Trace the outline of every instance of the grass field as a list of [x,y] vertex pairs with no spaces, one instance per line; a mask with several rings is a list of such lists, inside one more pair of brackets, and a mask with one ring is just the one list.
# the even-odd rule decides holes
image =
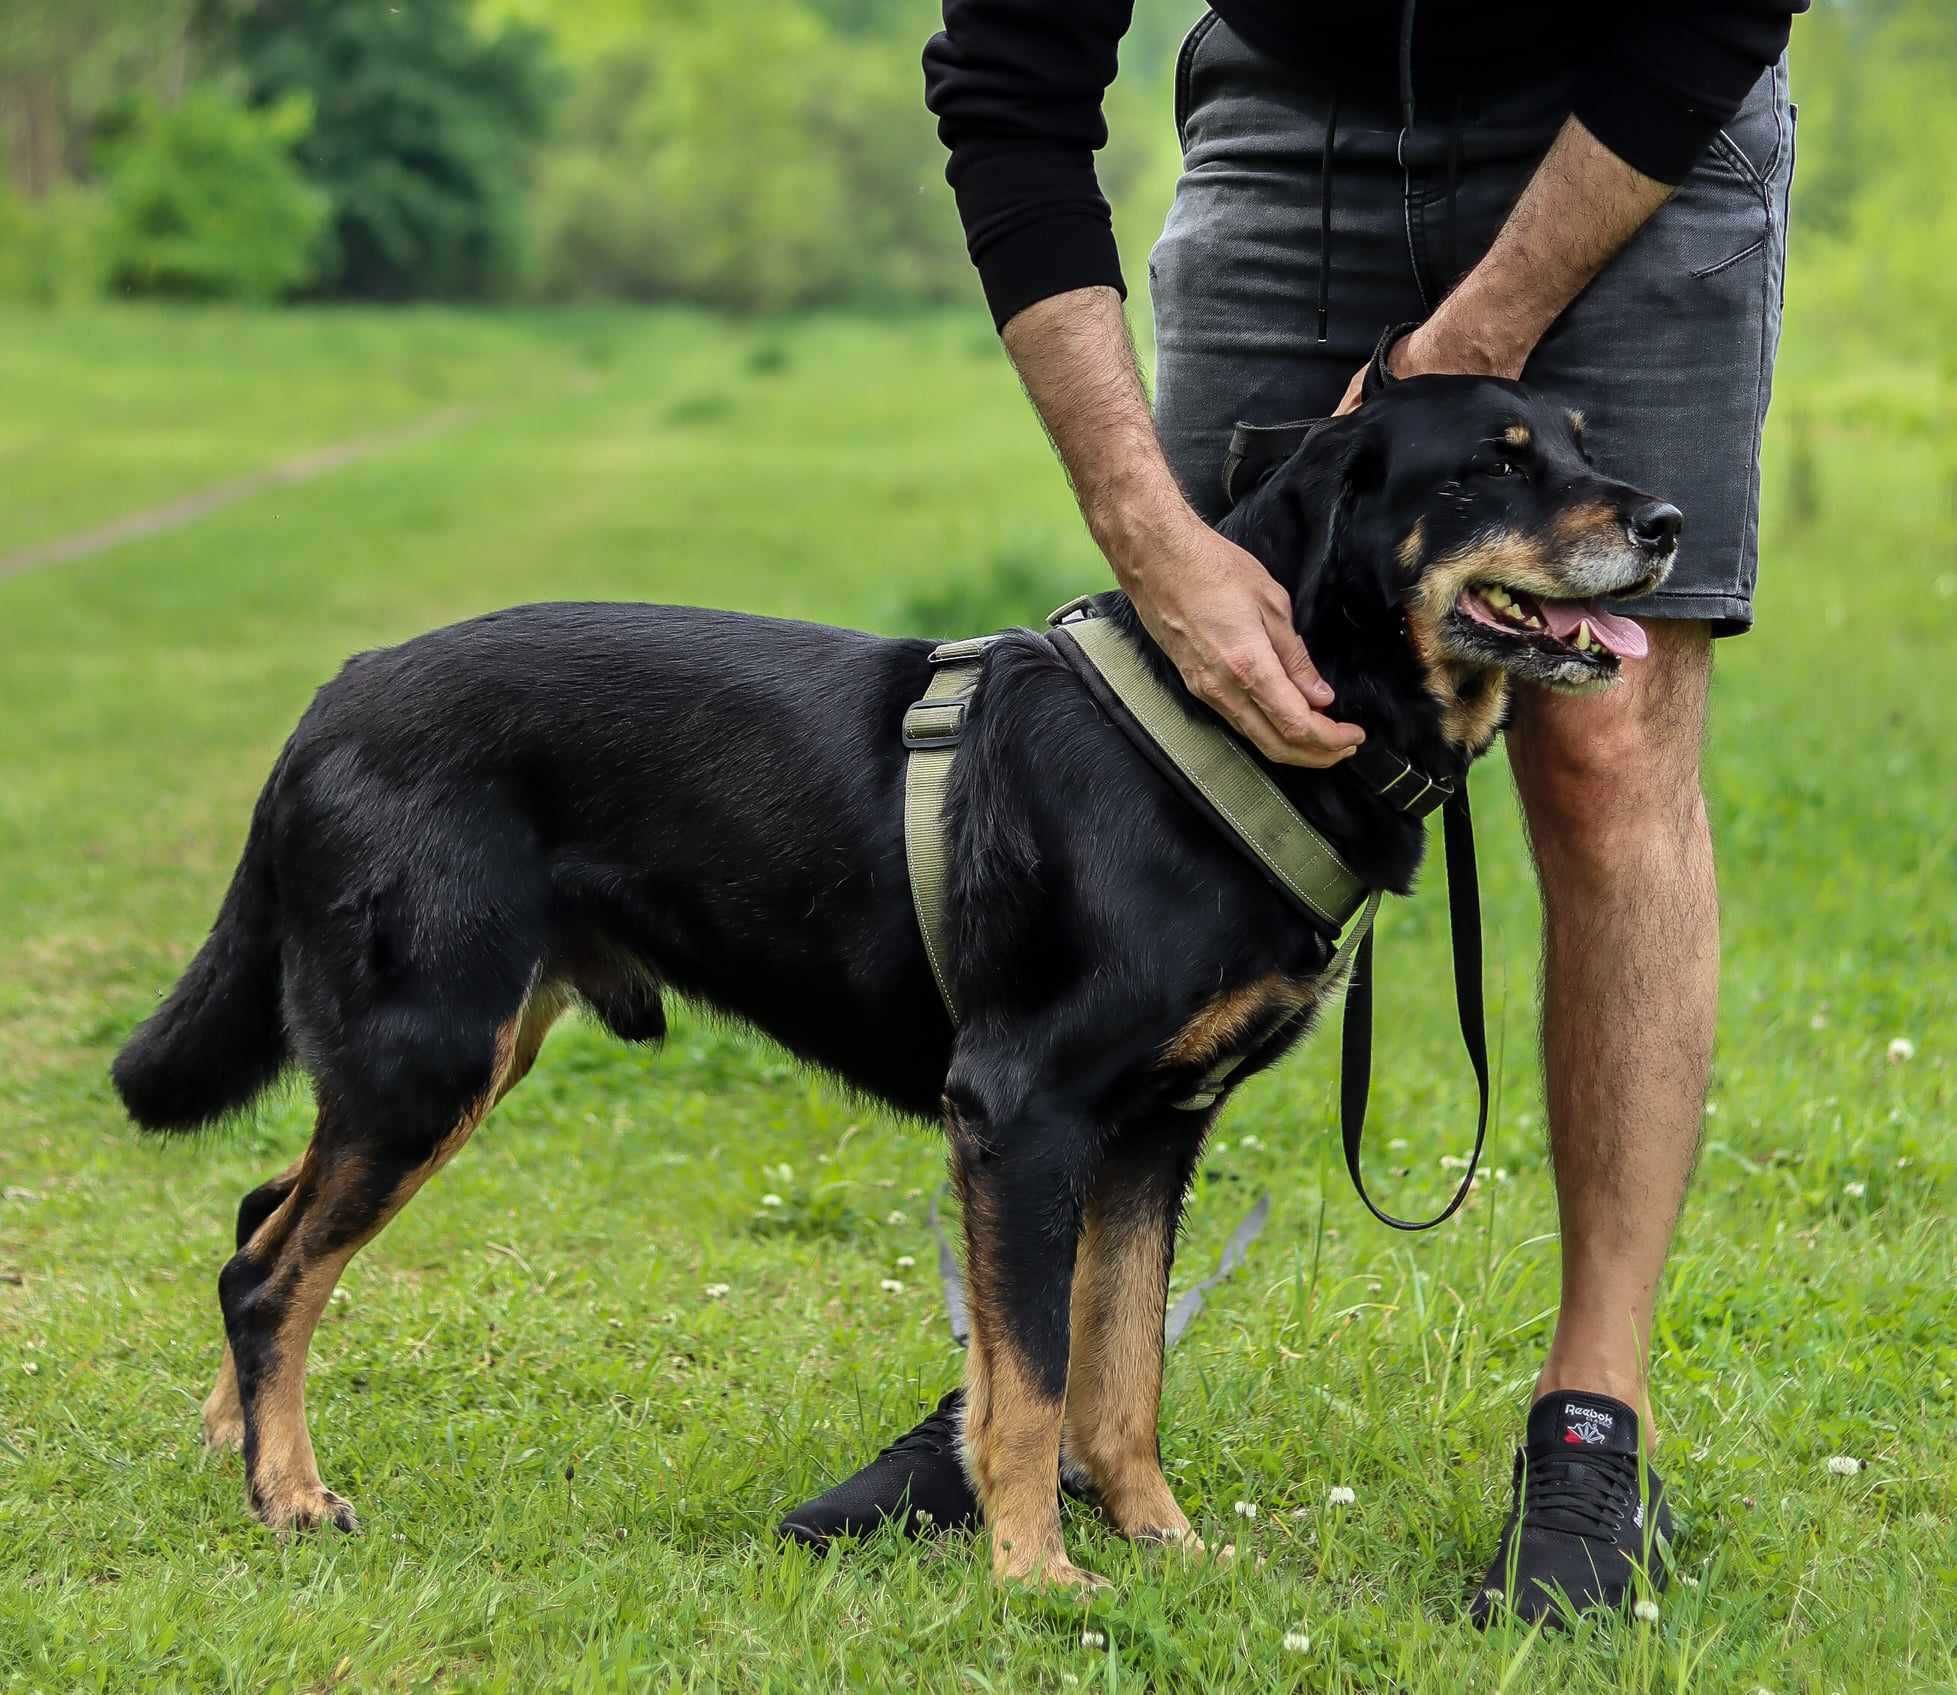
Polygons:
[[[482,1136],[350,1270],[315,1343],[310,1402],[324,1476],[362,1509],[365,1534],[278,1542],[246,1515],[238,1460],[202,1457],[196,1415],[220,1350],[214,1287],[238,1197],[297,1153],[310,1117],[293,1093],[236,1133],[167,1145],[138,1141],[106,1088],[106,1058],[196,946],[236,856],[251,799],[298,709],[346,653],[475,611],[534,597],[674,598],[897,628],[947,575],[1037,586],[973,596],[973,618],[1030,620],[1098,574],[996,345],[973,315],[732,328],[688,316],[168,315],[0,316],[0,555],[336,440],[465,405],[449,434],[106,555],[0,584],[0,1690],[1108,1689],[1925,1691],[1957,1688],[1957,1078],[1952,512],[1925,450],[1872,424],[1816,428],[1814,514],[1771,487],[1760,634],[1721,649],[1708,777],[1725,871],[1727,991],[1705,1152],[1653,1347],[1662,1463],[1682,1511],[1681,1570],[1656,1624],[1591,1622],[1568,1639],[1467,1631],[1460,1606],[1505,1510],[1508,1460],[1555,1296],[1553,1214],[1530,1046],[1534,905],[1498,757],[1476,777],[1503,1083],[1486,1184],[1454,1226],[1414,1240],[1369,1225],[1338,1169],[1328,1041],[1244,1091],[1207,1166],[1177,1284],[1201,1276],[1253,1194],[1273,1194],[1272,1224],[1170,1361],[1163,1436],[1167,1469],[1222,1563],[1165,1563],[1072,1518],[1074,1554],[1118,1583],[1090,1612],[996,1591],[974,1542],[872,1543],[824,1560],[772,1545],[777,1514],[871,1453],[959,1370],[937,1306],[927,1211],[943,1165],[935,1137],[867,1114],[762,1045],[688,1016],[656,1058],[568,1026]],[[1388,915],[1374,1153],[1401,1211],[1440,1197],[1469,1122],[1435,894]],[[1881,414],[1835,401],[1906,377],[1791,348],[1781,393],[1811,419]]]

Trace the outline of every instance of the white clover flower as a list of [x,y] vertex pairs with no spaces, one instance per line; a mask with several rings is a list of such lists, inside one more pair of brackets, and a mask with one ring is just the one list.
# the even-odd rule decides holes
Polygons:
[[894,1295],[901,1295],[905,1289],[905,1285],[902,1281],[891,1278],[881,1279],[880,1287],[883,1292]]
[[709,1299],[720,1299],[726,1296],[730,1291],[730,1285],[723,1283],[710,1283],[705,1286],[704,1292]]
[[1507,1168],[1495,1167],[1493,1174],[1494,1181],[1498,1183],[1507,1183],[1510,1179],[1510,1173]]
[[900,1209],[893,1209],[887,1216],[885,1221],[888,1226],[895,1227],[904,1225],[908,1222],[907,1215]]
[[777,1193],[766,1193],[761,1196],[760,1205],[765,1208],[778,1208],[784,1205],[783,1198]]
[[1843,1190],[1844,1194],[1850,1198],[1861,1199],[1866,1193],[1866,1184],[1862,1181],[1852,1181],[1845,1184]]
[[1842,1455],[1838,1455],[1829,1458],[1826,1463],[1829,1472],[1839,1476],[1852,1476],[1858,1474],[1864,1463],[1858,1458]]
[[774,1175],[785,1184],[793,1182],[793,1171],[790,1165],[784,1162],[774,1167]]
[[38,1375],[39,1369],[38,1363],[31,1361],[23,1362],[22,1368],[25,1374],[32,1376]]
[[1081,1643],[1084,1649],[1097,1650],[1105,1648],[1106,1644],[1106,1638],[1103,1632],[1089,1629],[1082,1632]]
[[1256,1503],[1244,1500],[1234,1502],[1234,1512],[1239,1516],[1249,1520],[1255,1520],[1258,1510]]
[[1700,1579],[1690,1574],[1680,1573],[1680,1581],[1688,1587],[1696,1589],[1700,1586]]
[[1350,1486],[1335,1486],[1328,1491],[1327,1500],[1327,1507],[1349,1506],[1356,1503],[1356,1493]]
[[1228,1151],[1231,1144],[1226,1140],[1217,1140],[1208,1144],[1208,1152],[1215,1154],[1221,1154]]
[[1811,1029],[1817,1032],[1826,1029],[1828,1021],[1826,1013],[1818,1011],[1811,1016],[1809,1023]]
[[895,1262],[896,1266],[901,1269],[909,1269],[914,1267],[916,1262],[914,1256],[907,1254],[898,1256]]
[[1655,1600],[1645,1598],[1637,1601],[1633,1607],[1634,1616],[1643,1623],[1655,1623],[1660,1615],[1660,1608]]
[[1396,1137],[1389,1140],[1388,1147],[1390,1151],[1405,1151],[1411,1145],[1406,1137]]
[[1890,1041],[1886,1050],[1889,1063],[1894,1064],[1904,1063],[1914,1058],[1917,1050],[1914,1042],[1906,1037],[1898,1036]]
[[1308,1653],[1311,1646],[1311,1638],[1305,1631],[1296,1629],[1285,1632],[1282,1645],[1285,1651],[1300,1654]]
[[1249,1149],[1261,1149],[1264,1145],[1259,1137],[1253,1134],[1246,1134],[1240,1138],[1240,1146]]

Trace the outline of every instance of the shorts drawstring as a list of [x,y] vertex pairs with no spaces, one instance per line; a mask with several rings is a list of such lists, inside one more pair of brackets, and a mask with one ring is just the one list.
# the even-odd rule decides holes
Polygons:
[[[1316,338],[1321,345],[1328,341],[1333,239],[1334,187],[1334,157],[1340,110],[1337,89],[1331,95],[1321,153]],[[1461,104],[1457,95],[1446,133],[1446,287],[1451,289],[1460,272],[1458,197],[1462,147]],[[1403,0],[1398,45],[1398,82],[1403,129],[1402,149],[1413,131],[1416,114],[1413,73],[1413,42],[1417,0]],[[1411,203],[1412,183],[1409,176],[1407,193]],[[1410,262],[1418,262],[1410,252]]]

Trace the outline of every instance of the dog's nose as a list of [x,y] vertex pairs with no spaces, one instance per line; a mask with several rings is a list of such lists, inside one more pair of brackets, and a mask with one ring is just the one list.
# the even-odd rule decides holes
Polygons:
[[1640,548],[1653,553],[1669,552],[1675,547],[1682,529],[1682,512],[1672,504],[1658,501],[1648,501],[1633,511],[1629,519],[1629,526],[1633,540]]

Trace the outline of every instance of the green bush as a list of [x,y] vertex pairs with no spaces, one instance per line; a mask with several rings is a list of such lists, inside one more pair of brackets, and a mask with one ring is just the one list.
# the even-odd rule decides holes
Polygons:
[[143,107],[108,151],[104,253],[110,283],[122,292],[194,299],[272,300],[295,290],[312,278],[328,211],[325,197],[309,186],[291,156],[309,122],[306,103],[294,99],[253,112],[214,90],[199,89],[170,110]]
[[503,289],[520,269],[528,160],[546,128],[556,89],[544,34],[512,25],[489,37],[476,32],[466,0],[260,0],[238,23],[238,49],[256,101],[274,102],[296,93],[310,99],[317,117],[297,154],[310,179],[331,198],[334,243],[318,286],[326,294],[376,299],[481,298]]
[[72,304],[99,296],[105,283],[103,230],[106,210],[100,193],[78,189],[61,190],[38,201],[19,198],[0,185],[0,301],[49,306]]
[[895,53],[889,42],[841,34],[799,0],[757,0],[736,31],[708,17],[674,16],[656,32],[611,46],[585,71],[558,144],[544,157],[534,209],[538,246],[535,290],[545,298],[685,299],[749,310],[766,310],[851,298],[941,298],[971,288],[959,230],[921,94],[915,53]]

